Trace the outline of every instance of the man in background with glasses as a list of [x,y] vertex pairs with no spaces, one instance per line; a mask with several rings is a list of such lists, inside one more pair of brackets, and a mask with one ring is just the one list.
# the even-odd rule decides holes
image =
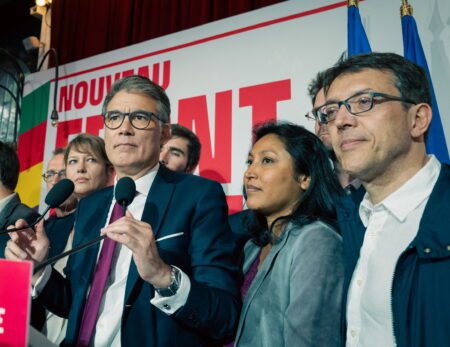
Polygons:
[[426,74],[420,67],[398,55],[390,53],[374,53],[350,57],[326,71],[325,82],[326,104],[318,112],[319,121],[327,124],[333,149],[344,170],[361,181],[367,192],[359,205],[355,206],[349,198],[338,207],[340,225],[343,236],[347,273],[343,311],[345,317],[343,333],[347,346],[447,346],[450,340],[450,238],[450,168],[426,153],[425,141],[432,117],[431,100]]
[[328,150],[334,166],[334,171],[341,185],[347,193],[356,199],[360,199],[365,192],[359,180],[354,178],[342,169],[340,164],[335,155],[331,142],[327,124],[319,120],[319,113],[325,106],[325,101],[324,82],[325,72],[319,72],[309,85],[308,89],[308,93],[311,99],[313,106],[312,110],[305,115],[307,119],[315,122],[314,132],[317,135]]
[[[20,169],[20,163],[15,149],[10,145],[0,141],[0,230],[5,230],[9,225],[13,224],[19,219],[25,219],[29,225],[40,216],[38,213],[29,207],[22,203],[18,194],[14,191],[17,185]],[[8,234],[0,234],[0,258],[4,258],[4,252],[6,244],[9,239]]]
[[[52,156],[49,161],[45,172],[42,176],[46,184],[47,193],[52,189],[54,185],[62,179],[66,178],[66,174],[64,160],[65,148],[58,148],[53,151]],[[64,202],[61,206],[54,209],[54,215],[52,212],[50,218],[57,217],[63,217],[71,213],[75,210],[77,201],[75,197],[72,196]]]
[[[227,221],[227,207],[224,193],[220,184],[194,175],[174,172],[159,164],[160,147],[170,138],[170,102],[164,90],[143,76],[128,76],[114,83],[103,104],[106,152],[115,169],[118,178],[130,177],[136,182],[136,195],[127,209],[127,217],[121,217],[121,207],[114,200],[113,187],[96,192],[79,201],[75,220],[74,247],[97,237],[101,233],[107,236],[102,243],[70,257],[65,272],[66,280],[50,267],[33,276],[34,294],[51,311],[69,319],[64,345],[71,346],[201,346],[221,346],[224,339],[232,336],[238,317],[239,299],[237,286],[238,270],[232,255],[233,245]],[[8,243],[7,256],[12,259],[29,259],[38,264],[47,258],[48,242],[42,227],[37,226],[35,236],[30,230],[30,244],[20,243],[16,236]]]

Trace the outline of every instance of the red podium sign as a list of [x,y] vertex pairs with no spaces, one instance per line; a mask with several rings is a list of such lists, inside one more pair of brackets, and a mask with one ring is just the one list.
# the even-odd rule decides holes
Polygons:
[[27,261],[12,261],[0,259],[0,346],[16,347],[27,346],[27,335],[29,318],[30,304],[30,296],[32,268],[32,263]]

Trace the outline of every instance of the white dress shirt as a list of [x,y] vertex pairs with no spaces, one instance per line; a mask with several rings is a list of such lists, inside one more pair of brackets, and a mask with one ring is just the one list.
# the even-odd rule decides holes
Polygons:
[[360,206],[359,213],[362,222],[366,228],[363,244],[360,250],[360,255],[350,283],[347,306],[347,339],[346,346],[396,346],[395,341],[391,300],[392,283],[397,262],[402,253],[414,239],[417,233],[422,215],[432,190],[439,176],[441,165],[434,156],[430,156],[426,165],[396,191],[374,206],[370,201],[367,192]]
[[[121,322],[124,303],[125,291],[127,279],[132,257],[132,251],[122,244],[117,244],[112,260],[110,273],[105,288],[105,290],[99,310],[99,314],[93,337],[91,341],[91,346],[102,347],[121,347]],[[128,206],[127,210],[132,214],[135,219],[141,220],[148,194],[155,178],[160,165],[158,163],[150,172],[135,181],[136,187],[136,195],[132,203]],[[182,273],[179,291],[175,295],[168,297],[160,297],[156,291],[151,303],[167,314],[172,314],[185,304],[190,290],[190,282],[189,278],[185,273],[181,272]],[[34,288],[34,297],[40,293],[47,282],[51,272],[48,266]],[[114,198],[110,206],[107,220],[105,225],[109,225],[109,221],[115,202]]]

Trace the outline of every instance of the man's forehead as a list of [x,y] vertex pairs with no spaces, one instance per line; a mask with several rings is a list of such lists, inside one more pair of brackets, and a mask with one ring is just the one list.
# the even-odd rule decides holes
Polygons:
[[325,95],[324,88],[321,88],[318,92],[315,99],[313,107],[317,107],[322,106],[325,102]]
[[53,167],[63,167],[64,165],[64,154],[57,154],[50,159],[48,163],[48,168]]
[[156,111],[157,102],[153,98],[148,95],[139,92],[133,91],[121,90],[115,94],[107,105],[108,110],[119,108],[117,109],[147,109],[151,111]]
[[382,92],[392,92],[397,90],[395,83],[395,78],[392,72],[385,70],[368,68],[353,72],[347,72],[340,75],[332,82],[325,94],[327,100],[338,98],[345,98],[352,95],[357,92],[364,90],[372,90]]
[[174,136],[164,145],[167,146],[167,147],[180,150],[184,152],[187,150],[189,142],[188,141],[186,138],[177,136]]

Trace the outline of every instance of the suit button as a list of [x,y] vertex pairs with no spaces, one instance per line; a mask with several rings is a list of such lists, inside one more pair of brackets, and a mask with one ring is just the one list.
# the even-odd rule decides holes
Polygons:
[[428,254],[432,252],[431,248],[427,247],[424,248],[424,253]]
[[450,250],[450,245],[447,245],[446,248],[449,252]]
[[168,304],[164,304],[163,307],[164,309],[169,310],[171,309],[171,306]]

